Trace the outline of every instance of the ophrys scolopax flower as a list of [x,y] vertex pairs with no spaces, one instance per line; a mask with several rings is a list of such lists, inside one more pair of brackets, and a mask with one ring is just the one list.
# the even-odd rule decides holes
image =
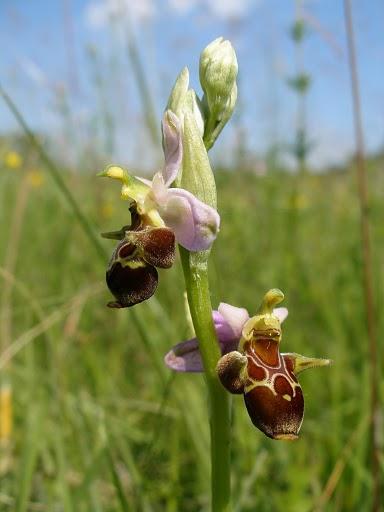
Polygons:
[[[302,371],[309,368],[330,365],[330,359],[309,358],[295,353],[280,353],[280,344],[282,336],[281,325],[288,313],[287,308],[274,308],[285,297],[280,290],[273,289],[266,293],[256,316],[250,318],[246,310],[225,304],[221,304],[213,317],[218,338],[223,356],[219,361],[217,367],[218,375],[224,387],[233,394],[243,394],[246,407],[253,424],[269,437],[276,439],[294,439],[298,437],[304,414],[304,401],[301,387],[296,376]],[[200,355],[198,349],[198,340],[192,339],[177,345],[166,355],[165,362],[171,368],[177,371],[203,371]]]
[[156,173],[151,181],[135,177],[119,166],[109,166],[100,175],[118,180],[122,183],[121,198],[130,202],[131,223],[117,231],[103,234],[107,238],[118,239],[119,243],[112,256],[107,273],[107,283],[110,289],[117,301],[109,303],[110,307],[129,307],[149,298],[155,291],[158,278],[156,268],[169,268],[173,263],[175,255],[175,241],[190,251],[200,251],[208,249],[216,237],[220,223],[220,218],[216,210],[201,201],[188,191],[181,188],[170,188],[180,169],[183,153],[181,127],[177,116],[168,109],[164,114],[162,126],[165,162],[162,171]]

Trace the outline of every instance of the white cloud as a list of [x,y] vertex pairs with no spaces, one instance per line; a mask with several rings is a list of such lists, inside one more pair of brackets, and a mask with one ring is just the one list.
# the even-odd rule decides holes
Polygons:
[[185,13],[200,3],[200,0],[168,0],[170,7],[178,13],[183,14]]
[[39,86],[47,86],[48,82],[47,76],[43,70],[39,67],[35,61],[31,59],[23,56],[20,60],[21,67],[28,77]]
[[247,15],[247,14],[251,8],[260,3],[260,0],[168,0],[169,6],[175,11],[180,14],[184,14],[195,6],[198,6],[213,16],[224,19],[242,18]]
[[[103,27],[113,18],[127,19],[134,23],[147,21],[153,18],[156,14],[158,9],[162,8],[166,0],[93,0],[86,6],[85,13],[86,22],[93,28],[99,28]],[[261,0],[168,0],[168,6],[177,14],[184,15],[193,8],[197,7],[204,11],[211,16],[222,19],[233,19],[245,17],[254,6],[259,4]]]
[[102,28],[113,18],[122,18],[128,19],[133,22],[143,22],[153,18],[156,12],[155,0],[99,0],[91,3],[86,6],[85,15],[86,21],[92,28]]
[[245,16],[248,12],[250,8],[254,6],[258,2],[255,0],[203,0],[203,4],[210,8],[212,14],[218,17],[223,18],[241,18]]

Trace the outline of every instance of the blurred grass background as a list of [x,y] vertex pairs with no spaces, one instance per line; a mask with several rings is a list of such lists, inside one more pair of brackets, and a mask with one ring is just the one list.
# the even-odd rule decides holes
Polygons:
[[[3,163],[1,175],[1,288],[3,352],[0,356],[1,372],[6,371],[14,418],[2,442],[0,508],[6,510],[112,511],[117,510],[205,510],[208,502],[206,482],[209,462],[206,398],[201,375],[173,375],[162,364],[162,356],[173,344],[189,335],[184,311],[183,282],[179,265],[161,273],[157,297],[131,310],[111,311],[104,306],[110,297],[103,281],[106,262],[101,260],[43,169],[30,169],[27,159],[12,170]],[[366,335],[361,290],[361,268],[358,229],[358,213],[353,178],[348,168],[338,172],[306,176],[298,182],[293,174],[275,172],[261,178],[241,169],[216,172],[223,229],[214,247],[211,265],[212,297],[214,306],[222,300],[254,311],[266,289],[277,286],[285,292],[290,315],[284,325],[283,350],[333,358],[334,367],[302,374],[301,380],[306,400],[306,415],[299,442],[281,443],[270,441],[251,425],[240,397],[234,397],[233,432],[233,488],[236,511],[368,510],[371,487],[367,440],[369,396]],[[71,175],[63,169],[64,177],[97,231],[105,231],[127,219],[126,205],[117,201],[117,190],[88,175]],[[374,244],[383,239],[382,162],[376,161],[370,167]],[[383,282],[383,264],[378,256],[374,263],[377,281]],[[378,287],[377,303],[383,302],[382,288]],[[112,249],[111,241],[102,241],[107,251]]]
[[[206,394],[201,375],[173,375],[163,364],[162,358],[172,345],[191,335],[185,312],[183,281],[178,261],[171,270],[161,271],[157,296],[131,310],[111,311],[104,306],[110,297],[103,278],[113,241],[100,240],[107,256],[100,257],[31,142],[22,132],[1,134],[0,143],[0,270],[0,511],[90,512],[141,511],[190,512],[208,510],[209,443]],[[305,100],[310,81],[303,80],[302,39],[295,34],[293,40],[298,56],[296,75],[298,110],[294,154],[300,174],[286,168],[276,157],[276,148],[272,144],[264,166],[252,164],[241,146],[241,117],[237,120],[240,137],[234,165],[229,168],[215,168],[222,228],[211,257],[212,302],[215,308],[221,300],[254,312],[266,290],[277,286],[284,291],[290,314],[284,325],[282,350],[334,359],[334,367],[305,373],[300,377],[306,401],[306,413],[299,441],[292,443],[270,441],[251,425],[240,396],[233,399],[232,481],[235,512],[272,512],[367,511],[371,509],[372,478],[370,467],[369,428],[369,363],[363,299],[359,209],[352,158],[336,169],[326,168],[314,174],[306,158],[311,149],[306,124]],[[60,173],[96,234],[130,222],[126,205],[118,200],[118,187],[95,178],[112,153],[116,127],[109,108],[110,97],[96,49],[89,52],[94,74],[94,88],[100,100],[91,125],[91,137],[83,147],[76,134],[65,94],[61,98],[61,125],[68,151],[78,156],[69,166],[43,132],[36,135],[53,157]],[[367,159],[376,305],[383,304],[383,225],[384,155],[380,153]],[[132,80],[140,86],[142,119],[156,152],[154,100],[133,38],[129,46]],[[135,137],[136,124],[128,123],[126,136]],[[384,321],[379,308],[377,331],[382,333]]]

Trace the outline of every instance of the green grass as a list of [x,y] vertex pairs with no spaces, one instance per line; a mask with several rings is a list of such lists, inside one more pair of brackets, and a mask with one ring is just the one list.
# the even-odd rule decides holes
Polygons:
[[[185,316],[182,273],[179,260],[171,270],[161,271],[156,298],[129,310],[114,311],[104,307],[110,297],[103,278],[107,261],[102,261],[48,175],[41,188],[28,187],[22,196],[23,171],[0,168],[0,300],[2,313],[0,362],[9,345],[16,349],[0,372],[12,387],[14,422],[11,440],[0,445],[0,510],[22,512],[38,510],[67,512],[164,511],[169,512],[206,510],[209,499],[209,443],[205,389],[201,375],[174,375],[162,365],[162,356],[175,343],[188,336],[189,326]],[[212,301],[215,307],[222,300],[254,312],[267,288],[278,287],[284,291],[290,314],[284,325],[282,350],[332,358],[335,366],[305,373],[300,377],[306,400],[306,413],[299,441],[291,443],[269,441],[251,425],[240,396],[233,399],[232,481],[235,510],[241,512],[365,511],[370,509],[371,478],[369,464],[368,416],[369,412],[368,346],[362,293],[358,208],[353,177],[349,172],[307,176],[299,183],[288,173],[258,177],[239,171],[217,173],[222,229],[211,258]],[[119,201],[117,188],[90,175],[63,175],[96,233],[115,229],[129,221],[125,204]],[[384,233],[383,178],[378,164],[370,168],[372,221],[377,304],[383,303],[384,269],[380,255]],[[107,252],[112,251],[113,241],[103,240]],[[111,216],[106,217],[106,204],[114,206]],[[380,314],[378,332],[383,330],[383,319]]]

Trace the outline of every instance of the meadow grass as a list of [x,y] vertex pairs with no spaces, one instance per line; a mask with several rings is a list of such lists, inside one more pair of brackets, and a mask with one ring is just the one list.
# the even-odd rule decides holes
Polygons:
[[[186,316],[182,274],[179,262],[161,273],[156,297],[130,310],[112,311],[104,306],[110,297],[104,282],[106,264],[85,235],[71,209],[48,176],[38,185],[28,177],[29,168],[0,169],[0,301],[2,308],[0,372],[10,391],[14,424],[0,444],[0,511],[185,511],[208,510],[209,441],[206,392],[201,375],[173,374],[162,364],[163,355],[175,343],[191,334]],[[239,169],[216,172],[222,228],[210,262],[213,306],[223,301],[255,311],[265,291],[274,286],[283,289],[290,315],[284,324],[282,350],[334,359],[334,367],[304,373],[300,378],[306,400],[306,413],[299,441],[289,443],[270,441],[252,426],[240,396],[233,398],[232,477],[234,510],[241,512],[260,511],[308,512],[317,510],[336,511],[364,511],[370,509],[371,474],[369,468],[369,398],[368,347],[362,295],[358,207],[354,180],[349,170],[306,176],[298,181],[293,174],[272,172],[263,177]],[[89,175],[73,175],[61,171],[95,232],[107,231],[128,221],[126,205],[118,200],[118,190]],[[377,304],[383,303],[384,268],[378,249],[383,238],[383,179],[377,162],[369,168]],[[113,250],[113,241],[101,241],[107,253]],[[379,313],[379,333],[384,323]]]

